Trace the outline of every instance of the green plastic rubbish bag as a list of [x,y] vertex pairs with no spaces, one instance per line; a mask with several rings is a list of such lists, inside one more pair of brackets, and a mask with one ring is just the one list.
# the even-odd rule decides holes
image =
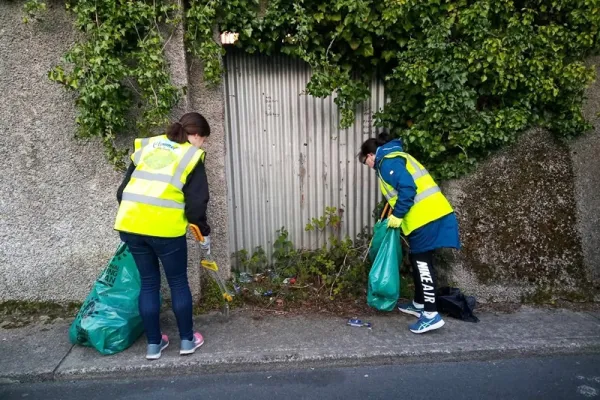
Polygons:
[[91,292],[86,299],[76,317],[69,330],[69,336],[71,343],[94,348],[104,355],[114,354],[126,349],[134,343],[143,332],[142,320],[139,314],[138,301],[141,284],[139,273],[134,260],[126,244],[121,243],[113,257],[95,282]]
[[375,225],[373,231],[373,236],[370,244],[369,251],[368,255],[371,262],[375,261],[376,257],[387,232],[387,228],[388,218],[392,211],[392,210],[388,203],[385,203],[385,205],[378,221]]
[[373,229],[373,236],[371,241],[368,255],[371,262],[375,261],[376,257],[387,232],[387,224],[388,222],[386,218],[385,220],[381,220],[376,223]]
[[369,274],[367,302],[369,306],[381,311],[391,311],[395,309],[400,293],[400,283],[399,266],[402,259],[402,249],[400,241],[400,229],[386,228],[386,232],[376,257]]

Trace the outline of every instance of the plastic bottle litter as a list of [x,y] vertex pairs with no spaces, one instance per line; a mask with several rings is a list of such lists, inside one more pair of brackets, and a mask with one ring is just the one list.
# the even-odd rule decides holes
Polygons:
[[263,295],[263,296],[268,297],[274,296],[272,295],[274,294],[272,290],[268,290],[264,292]]
[[347,325],[354,327],[366,327],[370,329],[372,328],[372,324],[368,322],[363,322],[362,320],[358,319],[350,319],[347,321]]
[[241,283],[249,283],[253,281],[253,278],[251,274],[247,272],[241,272],[239,275],[238,281]]

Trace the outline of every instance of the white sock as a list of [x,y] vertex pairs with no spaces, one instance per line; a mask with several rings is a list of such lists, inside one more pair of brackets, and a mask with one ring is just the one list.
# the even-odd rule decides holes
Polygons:
[[426,318],[430,319],[435,317],[438,313],[439,312],[424,312],[423,314]]
[[424,309],[424,304],[420,304],[416,302],[413,299],[413,306],[418,309]]

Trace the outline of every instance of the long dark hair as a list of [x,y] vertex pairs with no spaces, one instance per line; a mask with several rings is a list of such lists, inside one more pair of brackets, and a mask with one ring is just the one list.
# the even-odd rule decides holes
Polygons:
[[382,132],[375,138],[371,138],[365,141],[361,146],[360,152],[357,156],[360,162],[363,163],[366,158],[369,154],[376,154],[377,148],[389,142],[394,139],[386,132]]
[[178,122],[171,124],[167,130],[167,136],[169,140],[182,144],[188,142],[188,135],[192,135],[197,134],[203,137],[208,137],[210,134],[210,127],[206,119],[200,114],[196,112],[191,112],[183,115]]

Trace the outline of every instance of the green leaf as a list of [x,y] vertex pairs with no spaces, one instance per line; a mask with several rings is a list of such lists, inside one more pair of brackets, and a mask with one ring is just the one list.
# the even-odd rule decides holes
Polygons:
[[372,44],[363,44],[361,48],[363,56],[368,57],[370,57],[374,55],[374,49]]
[[387,62],[391,60],[391,59],[395,57],[396,53],[393,51],[386,50],[382,52],[382,56],[385,61]]

